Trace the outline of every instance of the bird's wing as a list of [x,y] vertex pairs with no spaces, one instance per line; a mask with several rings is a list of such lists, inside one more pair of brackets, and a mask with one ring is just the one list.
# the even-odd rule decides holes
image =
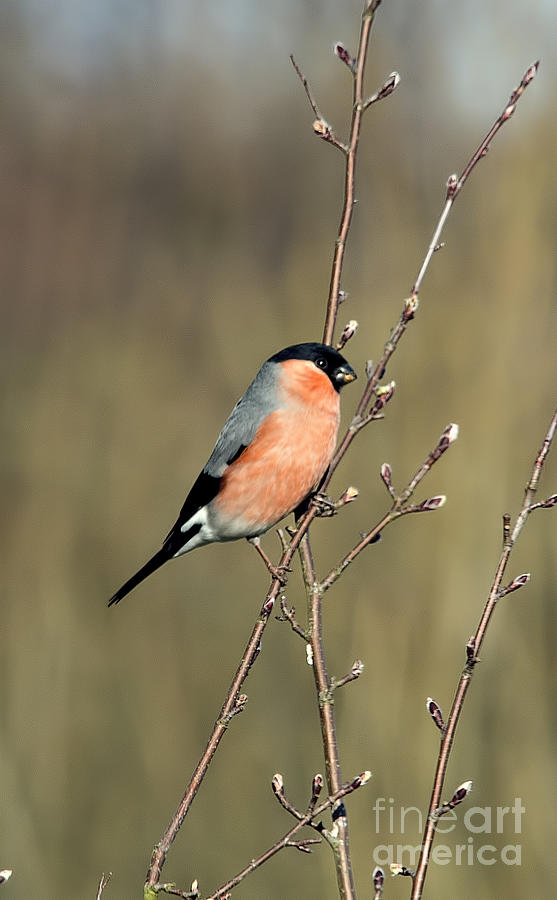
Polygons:
[[[267,362],[263,366],[243,396],[235,406],[223,427],[210,457],[186,498],[176,522],[165,539],[165,545],[172,544],[168,549],[177,552],[179,542],[182,546],[192,535],[186,535],[189,520],[216,497],[219,491],[222,478],[229,466],[233,464],[251,443],[264,419],[278,407],[275,370],[276,364]],[[199,525],[194,526],[199,531]]]

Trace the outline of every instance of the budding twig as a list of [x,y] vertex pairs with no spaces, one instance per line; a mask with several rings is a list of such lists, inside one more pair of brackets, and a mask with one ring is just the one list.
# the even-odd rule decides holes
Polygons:
[[316,117],[312,126],[315,133],[320,137],[340,150],[343,154],[347,154],[348,149],[335,135],[332,128],[322,115],[314,98],[308,81],[298,65],[292,53],[290,57],[292,64],[302,84],[311,107]]
[[283,776],[279,773],[274,775],[272,782],[272,789],[277,799],[283,808],[297,819],[302,820],[304,816],[288,799],[285,794]]
[[337,341],[336,350],[341,351],[349,340],[353,337],[357,330],[359,326],[357,320],[350,320],[345,326],[338,342]]
[[372,104],[389,96],[398,86],[400,82],[400,75],[397,71],[391,73],[384,83],[381,88],[367,99],[364,104],[364,110],[367,110]]
[[[435,251],[442,245],[440,238],[454,202],[478,163],[486,154],[488,147],[504,123],[509,119],[525,89],[535,76],[539,65],[536,61],[525,73],[518,88],[512,94],[508,104],[472,155],[460,176],[451,175],[447,181],[445,203],[417,276],[411,289],[410,295],[404,302],[401,314],[384,347],[383,352],[373,371],[367,371],[368,380],[357,408],[355,419],[362,418],[380,381],[384,376],[387,366],[396,350],[402,337],[417,311],[419,302],[419,292]],[[342,440],[336,455],[341,458],[355,436],[354,430],[349,428]]]
[[409,501],[417,487],[444,453],[458,437],[458,425],[450,424],[444,430],[435,446],[418,469],[402,493],[398,495],[392,484],[392,472],[389,463],[384,463],[381,467],[381,477],[394,501],[391,508],[369,532],[363,535],[360,540],[328,574],[319,584],[319,590],[323,593],[335,583],[345,570],[359,555],[365,548],[378,540],[383,530],[394,521],[404,515],[435,510],[443,506],[446,500],[445,495],[438,495],[427,499],[418,504],[409,504]]
[[365,0],[361,23],[357,53],[353,60],[341,44],[337,44],[335,48],[336,55],[349,66],[353,79],[352,114],[348,141],[339,148],[345,151],[345,176],[343,208],[333,255],[326,316],[323,333],[323,342],[332,345],[341,294],[341,283],[347,238],[349,232],[355,201],[355,180],[357,153],[363,115],[365,111],[363,91],[365,69],[368,49],[375,13],[381,0]]
[[451,800],[444,803],[431,814],[431,817],[434,822],[463,802],[473,788],[473,781],[466,781],[460,785],[454,792]]
[[[450,755],[463,706],[479,656],[480,650],[499,598],[523,586],[529,579],[529,575],[518,576],[505,588],[500,588],[514,546],[530,513],[537,508],[543,508],[543,504],[537,504],[533,502],[543,467],[554,439],[557,426],[557,408],[550,423],[541,447],[535,459],[525,491],[522,507],[512,527],[509,516],[504,517],[504,542],[492,585],[475,634],[470,638],[466,646],[466,663],[458,683],[450,713],[445,725],[434,776],[428,816],[422,841],[420,857],[413,882],[411,900],[421,900],[435,833],[435,819],[444,807],[440,802]],[[465,782],[455,793],[447,808],[452,808],[465,797],[469,782]]]
[[359,678],[364,670],[364,663],[360,660],[355,660],[350,671],[344,676],[338,679],[334,678],[331,679],[331,690],[335,690]]
[[411,297],[417,298],[426,272],[432,256],[439,244],[442,231],[453,204],[468,178],[480,160],[485,158],[492,141],[502,126],[510,117],[514,111],[517,103],[526,88],[534,78],[539,66],[539,60],[526,70],[518,88],[513,91],[508,103],[468,161],[460,176],[451,175],[447,181],[446,202],[442,213],[433,235],[425,258],[411,291]]
[[[280,839],[256,859],[251,860],[240,872],[208,897],[207,900],[223,900],[227,894],[249,875],[283,849],[287,847],[294,847],[301,850],[303,845],[309,850],[308,845],[316,842],[311,840],[293,841],[294,836],[305,826],[309,826],[318,831],[321,837],[329,837],[317,820],[327,809],[335,807],[339,803],[347,796],[366,784],[371,776],[369,772],[364,773],[341,785],[335,793],[329,796],[317,806],[312,802],[316,794],[316,780],[319,776],[314,777],[312,787],[312,797],[306,814],[302,815],[296,810],[294,814],[297,819],[296,824]],[[277,775],[273,781],[273,790],[277,796],[283,790],[283,786],[278,785],[278,794],[274,784]]]
[[293,631],[306,642],[308,638],[306,631],[300,626],[295,617],[295,606],[289,607],[286,596],[283,593],[280,598],[281,614],[282,615],[274,617],[279,621],[288,621]]

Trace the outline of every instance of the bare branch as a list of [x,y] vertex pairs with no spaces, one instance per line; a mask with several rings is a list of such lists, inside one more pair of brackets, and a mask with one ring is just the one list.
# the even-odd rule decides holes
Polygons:
[[362,119],[364,113],[363,88],[366,60],[375,12],[381,0],[365,0],[361,23],[358,48],[355,58],[349,67],[353,77],[353,103],[349,138],[346,147],[345,181],[343,206],[333,256],[326,315],[323,333],[323,343],[332,344],[341,297],[341,283],[346,244],[355,202],[355,179],[357,155]]
[[289,801],[284,792],[284,783],[283,776],[279,773],[274,775],[272,782],[272,788],[275,795],[282,807],[299,821],[305,818],[303,814]]
[[360,659],[354,661],[351,670],[344,676],[339,679],[333,678],[331,680],[331,690],[335,690],[359,678],[363,672],[364,668],[364,664]]
[[[322,602],[322,594],[317,583],[316,572],[308,534],[306,534],[300,544],[299,550],[305,587],[307,596],[310,661],[314,678],[317,698],[326,768],[326,775],[329,791],[332,795],[338,792],[341,782],[341,772],[337,741],[332,685],[327,669],[323,643]],[[348,823],[344,807],[340,802],[333,809],[335,821],[335,835],[333,841],[330,834],[324,833],[333,850],[340,900],[355,900],[355,889],[350,855]]]
[[[262,636],[269,619],[282,586],[279,577],[274,577],[265,600],[253,627],[252,632],[206,747],[195,769],[178,807],[158,844],[154,848],[144,888],[144,900],[150,900],[156,895],[161,873],[170,847],[180,828],[206,775],[211,762],[232,718],[241,710],[247,698],[240,691],[258,655]],[[282,555],[279,566],[287,570],[300,543],[315,516],[315,511],[311,506],[297,524],[297,528],[286,551]]]
[[432,467],[453,443],[457,440],[459,432],[459,428],[457,424],[451,422],[444,430],[441,435],[437,444],[426,458],[417,471],[400,497],[400,505],[403,505],[413,494],[416,488],[428,473]]
[[458,437],[458,426],[453,423],[445,428],[438,441],[401,494],[397,496],[392,484],[392,472],[389,463],[384,463],[381,467],[381,477],[393,500],[392,507],[368,533],[362,535],[361,539],[329,573],[319,584],[319,590],[323,593],[335,583],[345,570],[357,557],[369,545],[378,541],[383,530],[394,521],[404,515],[435,510],[443,506],[446,499],[444,495],[437,495],[415,505],[408,505],[409,501],[417,487],[435,464]]
[[[512,528],[508,516],[505,522],[503,547],[489,594],[475,634],[469,640],[466,647],[466,664],[459,680],[452,706],[443,734],[435,771],[428,817],[422,841],[422,849],[414,879],[411,900],[421,900],[435,833],[435,819],[442,807],[440,801],[450,755],[463,706],[479,656],[480,650],[497,603],[501,596],[524,585],[529,579],[529,575],[523,575],[513,580],[506,590],[500,587],[514,546],[529,515],[537,506],[533,501],[543,467],[554,439],[557,426],[557,408],[551,420],[540,450],[535,459],[525,491],[522,507]],[[458,789],[450,802],[454,806],[458,790],[466,788],[467,782]]]
[[332,128],[322,115],[314,98],[308,81],[298,65],[292,53],[290,57],[292,64],[303,85],[308,100],[316,118],[315,119],[312,126],[315,133],[320,137],[340,150],[344,154],[348,153],[348,149],[336,136]]
[[440,245],[440,237],[451,208],[456,198],[479,161],[485,157],[492,141],[502,126],[514,112],[517,103],[526,88],[534,78],[539,66],[539,60],[529,67],[522,78],[519,87],[513,91],[508,103],[487,134],[476,149],[459,177],[451,174],[447,182],[446,202],[442,213],[433,235],[427,252],[411,292],[411,298],[417,298],[426,272],[433,255]]
[[300,626],[295,617],[295,607],[289,607],[286,596],[283,593],[280,598],[281,614],[282,615],[274,617],[279,621],[288,621],[293,631],[307,643],[307,632]]
[[[448,179],[444,206],[409,297],[404,302],[402,312],[384,347],[383,352],[374,369],[367,372],[368,380],[357,408],[355,421],[361,420],[380,381],[384,376],[387,366],[396,350],[410,322],[414,319],[419,303],[418,296],[427,270],[434,254],[442,245],[441,235],[455,200],[479,161],[487,153],[486,149],[504,123],[513,112],[520,97],[535,75],[538,67],[538,62],[529,67],[516,91],[512,94],[509,102],[488,133],[473,154],[469,162],[465,167],[460,177],[453,175]],[[359,429],[350,425],[337,450],[335,460],[342,458]],[[331,285],[329,305],[332,306],[333,288],[340,285],[340,274]],[[332,329],[328,327],[325,332],[324,340],[326,341]],[[331,318],[328,312],[327,325]]]
[[[207,898],[207,900],[223,900],[230,892],[234,888],[250,874],[283,849],[294,845],[293,838],[302,828],[309,825],[325,837],[324,829],[315,820],[329,808],[333,808],[340,803],[342,799],[366,784],[370,777],[370,772],[365,772],[350,781],[340,786],[339,790],[330,796],[315,808],[311,807],[305,815],[280,839],[256,859],[251,860],[249,864],[236,875]],[[309,841],[300,842],[307,845]]]

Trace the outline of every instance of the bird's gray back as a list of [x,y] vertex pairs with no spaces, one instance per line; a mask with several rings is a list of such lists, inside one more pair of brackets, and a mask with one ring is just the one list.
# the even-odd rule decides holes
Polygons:
[[277,383],[277,363],[267,361],[263,365],[243,396],[234,407],[219,436],[213,451],[203,471],[214,477],[221,477],[229,464],[251,443],[264,419],[279,406]]

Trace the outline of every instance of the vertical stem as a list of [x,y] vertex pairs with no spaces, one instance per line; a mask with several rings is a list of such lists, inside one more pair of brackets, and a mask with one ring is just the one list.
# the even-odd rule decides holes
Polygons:
[[354,207],[354,195],[357,151],[361,127],[361,122],[364,111],[363,100],[363,83],[367,53],[375,11],[381,0],[366,0],[362,17],[357,56],[353,76],[353,105],[349,140],[346,156],[344,195],[343,207],[333,257],[327,308],[322,342],[332,345],[339,304],[339,295],[346,244]]
[[[333,694],[330,677],[327,670],[322,637],[322,599],[323,593],[317,581],[315,567],[308,534],[305,533],[299,548],[303,574],[308,600],[308,609],[309,639],[312,651],[312,665],[319,706],[319,713],[326,769],[326,775],[329,794],[335,794],[340,788],[342,783],[335,724]],[[333,820],[338,833],[329,841],[333,847],[339,895],[342,900],[356,900],[349,844],[348,820],[342,799],[333,808]]]

